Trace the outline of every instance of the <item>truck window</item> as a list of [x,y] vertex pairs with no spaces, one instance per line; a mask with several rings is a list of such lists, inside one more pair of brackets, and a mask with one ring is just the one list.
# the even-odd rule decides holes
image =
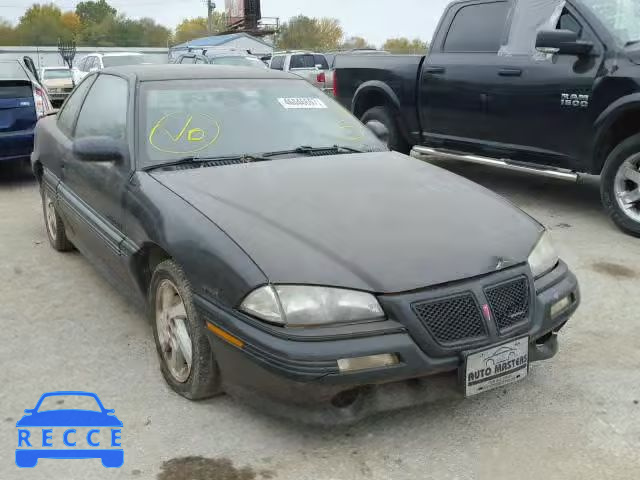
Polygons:
[[284,56],[274,56],[271,61],[270,68],[276,70],[283,70],[284,68]]
[[558,23],[558,29],[565,30],[569,30],[577,33],[580,38],[582,35],[582,27],[575,17],[565,9],[562,14]]
[[509,9],[509,3],[505,1],[470,5],[461,8],[455,16],[449,29],[443,48],[444,52],[480,52],[497,53],[501,45],[505,31]]
[[324,70],[328,70],[329,66],[328,61],[325,55],[316,54],[315,56],[314,54],[314,66],[317,65],[322,65],[321,69]]
[[302,55],[292,55],[290,62],[290,69],[305,68],[315,68],[315,59],[314,55],[308,54]]

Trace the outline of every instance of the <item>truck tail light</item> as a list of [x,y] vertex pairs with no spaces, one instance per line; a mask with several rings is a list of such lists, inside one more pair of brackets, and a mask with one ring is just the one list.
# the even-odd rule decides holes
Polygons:
[[317,83],[325,83],[326,81],[326,77],[325,72],[322,72],[317,75],[317,80],[316,78]]
[[339,91],[338,90],[338,75],[336,70],[334,70],[333,73],[333,94],[337,99]]

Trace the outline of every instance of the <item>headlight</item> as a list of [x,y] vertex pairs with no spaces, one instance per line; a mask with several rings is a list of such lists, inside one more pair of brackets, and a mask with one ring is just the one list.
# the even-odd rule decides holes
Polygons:
[[555,267],[559,260],[550,238],[550,235],[545,231],[532,251],[528,259],[528,263],[535,279],[547,273]]
[[246,313],[268,322],[289,327],[303,327],[381,319],[385,316],[381,306],[373,295],[363,292],[336,288],[309,286],[281,285],[273,286],[269,285],[261,287],[249,294],[241,304],[240,309]]

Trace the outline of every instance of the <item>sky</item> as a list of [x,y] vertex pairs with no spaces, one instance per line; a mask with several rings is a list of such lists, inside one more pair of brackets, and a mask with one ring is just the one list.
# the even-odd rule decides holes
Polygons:
[[[296,15],[302,14],[312,17],[333,17],[339,19],[347,36],[360,35],[379,47],[388,38],[402,36],[430,41],[439,19],[445,7],[451,0],[268,0],[262,0],[262,13],[264,17],[279,17],[284,20]],[[112,5],[132,18],[149,17],[166,26],[173,28],[186,17],[206,16],[206,0],[107,0]],[[0,16],[15,24],[26,8],[37,1],[33,0],[0,0]],[[62,10],[72,10],[78,2],[71,0],[54,0]],[[224,7],[224,0],[215,0],[221,12]],[[36,0],[45,4],[48,0]]]

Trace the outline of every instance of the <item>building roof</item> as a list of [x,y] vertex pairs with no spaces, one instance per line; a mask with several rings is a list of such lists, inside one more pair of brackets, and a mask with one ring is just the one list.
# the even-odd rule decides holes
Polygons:
[[182,80],[231,79],[269,79],[292,80],[301,80],[300,77],[280,71],[250,67],[211,65],[171,64],[167,65],[131,65],[105,68],[102,73],[112,73],[134,78],[141,81]]
[[198,38],[173,47],[174,48],[201,47],[210,46],[210,47],[221,46],[239,38],[245,37],[260,43],[270,48],[274,46],[259,38],[250,35],[246,33],[235,33],[233,34],[221,35]]

